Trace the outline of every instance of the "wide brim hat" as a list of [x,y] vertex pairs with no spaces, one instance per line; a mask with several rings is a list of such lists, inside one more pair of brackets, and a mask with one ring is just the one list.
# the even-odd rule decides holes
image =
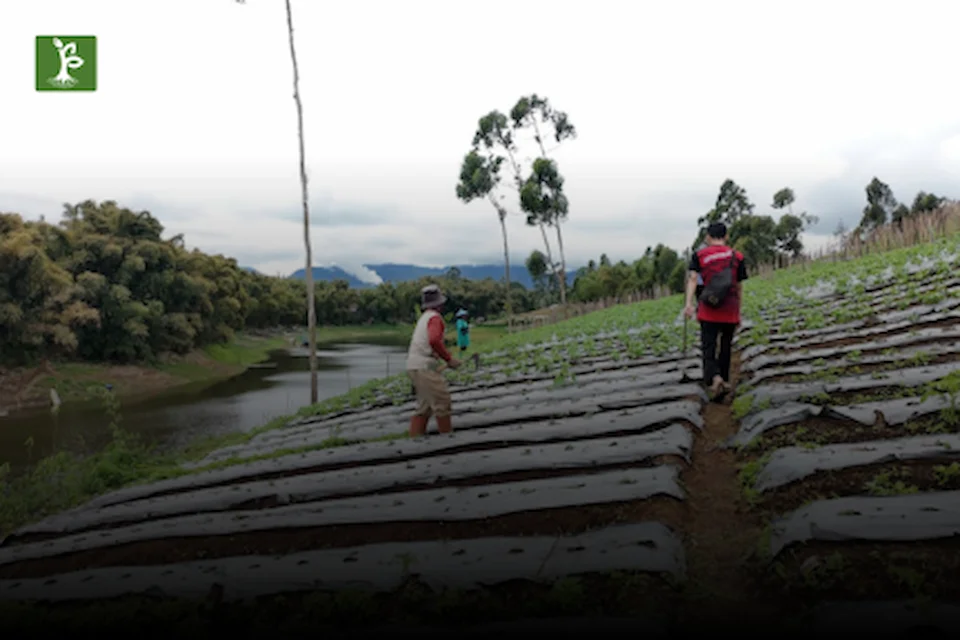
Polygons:
[[456,317],[464,317],[468,315],[468,312],[464,309],[459,309],[456,314]]
[[444,304],[447,300],[437,285],[429,285],[421,289],[421,307],[425,309],[438,307]]

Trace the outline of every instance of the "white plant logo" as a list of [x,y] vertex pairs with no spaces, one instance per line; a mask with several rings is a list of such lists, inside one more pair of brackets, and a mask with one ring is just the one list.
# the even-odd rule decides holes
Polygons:
[[84,64],[84,60],[80,56],[76,55],[77,46],[75,42],[64,43],[59,37],[52,37],[52,43],[57,48],[59,55],[60,63],[59,72],[55,77],[49,78],[47,82],[53,86],[62,87],[72,87],[76,85],[78,81],[69,74],[69,70],[79,68]]

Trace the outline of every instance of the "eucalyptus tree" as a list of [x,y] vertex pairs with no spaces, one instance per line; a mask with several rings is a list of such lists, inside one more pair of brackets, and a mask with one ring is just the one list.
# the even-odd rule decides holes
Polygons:
[[565,140],[576,138],[577,132],[566,113],[553,108],[547,98],[532,94],[520,98],[511,110],[510,116],[515,130],[531,129],[539,150],[539,157],[534,160],[529,174],[525,180],[519,180],[521,209],[526,213],[528,225],[540,225],[549,254],[549,245],[546,241],[544,225],[551,225],[556,229],[560,259],[560,268],[556,272],[560,289],[562,305],[566,303],[566,266],[561,225],[567,218],[569,211],[569,201],[563,190],[564,180],[555,161],[550,157],[545,144],[546,136],[552,128],[552,140],[559,145]]

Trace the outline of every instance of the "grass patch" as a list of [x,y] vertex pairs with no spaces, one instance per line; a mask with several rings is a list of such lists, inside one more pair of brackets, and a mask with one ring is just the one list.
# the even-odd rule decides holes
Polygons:
[[[122,429],[119,398],[103,389],[99,397],[109,417],[112,438],[104,448],[92,455],[82,456],[67,452],[61,452],[45,458],[23,475],[10,478],[8,464],[0,466],[0,536],[4,536],[21,526],[80,505],[97,496],[129,486],[150,483],[195,473],[225,468],[235,465],[352,444],[359,441],[334,436],[316,445],[272,451],[266,454],[244,458],[234,457],[191,469],[184,469],[182,463],[199,460],[216,449],[244,443],[260,433],[279,428],[290,422],[293,416],[280,417],[250,432],[200,440],[184,450],[174,453],[159,454],[134,435]],[[399,440],[408,437],[407,433],[395,433],[376,438],[371,442]]]
[[121,365],[69,362],[51,363],[46,374],[38,378],[22,392],[25,407],[49,406],[50,390],[55,389],[62,402],[69,403],[95,401],[106,386],[111,386],[114,393],[121,397],[139,396],[166,391],[184,384],[219,380],[236,375],[252,365],[266,360],[271,352],[289,345],[289,338],[282,336],[261,337],[242,334],[226,345],[211,345],[189,354],[153,364]]

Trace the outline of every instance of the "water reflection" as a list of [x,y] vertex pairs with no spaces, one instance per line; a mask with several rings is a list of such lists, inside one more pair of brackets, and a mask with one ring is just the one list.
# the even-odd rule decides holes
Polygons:
[[[268,361],[230,380],[189,386],[122,407],[122,426],[150,441],[165,446],[181,446],[199,437],[253,429],[278,416],[293,413],[309,401],[309,366],[307,349],[297,348],[272,353]],[[85,450],[102,446],[108,439],[108,420],[102,408],[71,406],[67,404],[55,415],[47,409],[0,418],[0,461],[8,461],[15,471],[58,449]],[[381,344],[349,343],[326,345],[318,351],[318,390],[320,400],[342,394],[372,379],[397,373],[403,369],[406,351],[393,340],[382,340]],[[32,439],[32,447],[24,445],[28,439]]]

